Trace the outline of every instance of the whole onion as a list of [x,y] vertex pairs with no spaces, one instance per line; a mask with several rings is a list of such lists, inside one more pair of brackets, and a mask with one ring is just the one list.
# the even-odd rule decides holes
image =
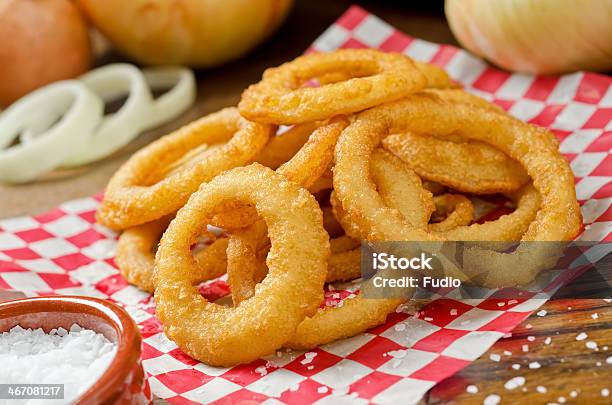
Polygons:
[[612,70],[612,0],[445,0],[446,15],[452,30],[459,42],[470,51],[489,60],[498,65],[509,70],[532,73],[551,74],[583,70]]
[[79,0],[79,4],[97,28],[122,52],[141,63],[150,64],[181,64],[199,67],[213,66],[241,56],[259,43],[278,27],[286,15],[293,0],[93,0]]
[[4,107],[33,90],[54,81],[76,77],[89,69],[91,62],[91,53],[87,27],[78,9],[68,0],[0,0],[0,106]]

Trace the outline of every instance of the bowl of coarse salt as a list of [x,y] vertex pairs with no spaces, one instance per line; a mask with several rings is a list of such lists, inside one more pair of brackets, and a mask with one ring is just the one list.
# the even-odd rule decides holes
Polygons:
[[[3,386],[0,391],[10,389],[10,404],[40,403],[34,398],[43,399],[45,404],[139,404],[149,402],[150,397],[141,362],[141,337],[137,326],[125,310],[113,303],[97,298],[71,296],[51,296],[21,299],[0,303],[0,382]],[[8,393],[0,392],[5,399]]]

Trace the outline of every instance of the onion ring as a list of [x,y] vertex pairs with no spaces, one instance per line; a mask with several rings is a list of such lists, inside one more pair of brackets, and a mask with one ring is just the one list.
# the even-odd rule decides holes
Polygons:
[[[536,216],[520,240],[525,241],[558,241],[571,240],[579,231],[582,223],[580,211],[576,198],[573,174],[566,160],[552,147],[554,136],[548,132],[490,110],[471,105],[449,102],[439,96],[418,94],[409,96],[405,99],[370,109],[360,114],[343,133],[337,144],[334,174],[335,191],[342,208],[355,224],[372,240],[413,240],[430,241],[440,238],[411,227],[384,204],[374,185],[367,175],[372,151],[389,133],[408,132],[419,134],[433,133],[445,136],[456,133],[468,139],[484,142],[499,149],[522,165],[532,179],[535,189],[540,193],[541,203]],[[488,274],[490,285],[520,285],[533,279],[538,270],[529,265],[509,274]],[[509,260],[521,256],[515,252],[511,254],[496,254]],[[355,198],[351,190],[359,190],[359,197]]]
[[[250,86],[243,92],[239,107],[241,114],[248,119],[259,122],[282,124],[294,124],[325,119],[336,115],[353,113],[386,102],[398,99],[425,87],[428,81],[409,57],[398,53],[387,53],[371,49],[345,49],[329,53],[315,53],[302,56],[275,68],[267,69],[259,83]],[[320,87],[301,87],[306,81],[337,72],[352,79],[328,83]]]
[[[86,148],[95,127],[101,121],[103,113],[103,103],[96,95],[80,82],[72,80],[53,83],[28,94],[11,105],[0,116],[0,181],[11,183],[21,183],[33,180],[45,173],[62,165],[64,161],[70,157],[74,150]],[[22,130],[27,129],[31,122],[30,129],[36,127],[41,133],[29,142],[12,146],[13,141],[17,138]],[[61,119],[53,125],[37,128],[36,122],[39,118],[44,121],[46,113],[41,116],[40,111],[48,112],[49,108],[53,109]]]
[[[322,226],[322,216],[318,204],[311,194],[270,169],[255,163],[246,167],[236,168],[219,175],[194,193],[172,222],[162,238],[155,262],[158,280],[155,293],[157,314],[168,337],[190,356],[211,365],[226,366],[250,362],[273,352],[291,337],[306,315],[317,307],[321,301],[327,261],[330,253],[328,237]],[[187,275],[194,271],[194,263],[189,248],[210,217],[223,210],[223,203],[236,199],[253,204],[267,225],[271,246],[267,259],[269,272],[265,279],[258,285],[254,296],[234,309],[207,302],[192,285]]]
[[[165,217],[156,221],[128,229],[121,234],[117,244],[115,261],[123,277],[130,283],[147,292],[155,292],[154,258],[161,237],[170,222],[171,217]],[[218,238],[206,248],[194,252],[194,257],[197,267],[197,277],[193,277],[196,283],[216,278],[224,274],[227,266],[225,251],[227,247],[227,238]]]
[[[201,184],[208,181],[221,172],[246,163],[252,159],[266,143],[272,131],[272,127],[247,121],[241,118],[235,108],[228,108],[202,118],[150,144],[132,156],[111,178],[96,217],[99,222],[113,229],[124,229],[155,220],[178,210]],[[222,142],[228,142],[205,159],[166,178],[160,179],[159,173],[194,148],[203,144],[214,144]],[[149,186],[142,185],[154,183]]]

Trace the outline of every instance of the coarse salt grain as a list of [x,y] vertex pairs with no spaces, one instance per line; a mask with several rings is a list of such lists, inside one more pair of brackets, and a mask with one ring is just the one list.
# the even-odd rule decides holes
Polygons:
[[450,315],[452,316],[456,316],[458,313],[457,309],[451,309],[450,311]]
[[593,341],[590,341],[586,342],[585,346],[590,349],[593,350],[597,349],[597,343]]
[[474,394],[478,393],[478,388],[474,385],[468,385],[466,388],[466,392],[471,393],[469,394]]
[[268,374],[267,368],[264,366],[260,366],[255,369],[255,372],[261,375],[262,376],[264,376]]
[[500,403],[501,399],[500,395],[492,394],[488,396],[487,396],[484,401],[483,404],[486,405],[496,405]]
[[533,362],[529,363],[529,368],[532,369],[539,369],[541,367],[540,363],[536,362]]
[[308,352],[304,354],[305,358],[299,362],[303,365],[305,365],[311,363],[315,356],[316,358],[317,354],[318,353],[312,352]]
[[608,397],[610,393],[609,390],[610,389],[605,388],[601,390],[601,395],[604,397]]
[[407,354],[407,350],[403,350],[399,349],[401,350],[396,350],[387,352],[388,355],[396,359],[400,359],[404,358]]
[[499,362],[501,360],[501,356],[498,354],[491,354],[490,357],[491,360],[497,362]]
[[520,376],[519,377],[515,377],[507,381],[504,386],[507,390],[512,390],[520,386],[523,386],[525,382],[525,378]]
[[582,332],[576,336],[576,340],[579,341],[581,341],[587,338],[587,334],[583,332]]
[[562,404],[566,402],[566,398],[562,396],[561,396],[559,397],[558,397],[557,401]]
[[528,352],[529,350],[529,346],[527,345],[522,345],[522,351],[524,352]]
[[42,328],[36,329],[25,329],[17,325],[7,332],[0,333],[0,381],[5,384],[64,384],[64,398],[65,402],[71,402],[93,385],[109,366],[117,351],[117,345],[106,339],[103,335],[73,324],[69,331],[61,327],[45,333]]
[[511,356],[512,354],[513,353],[507,350],[504,350],[503,354],[507,356]]
[[324,394],[328,392],[328,388],[324,386],[320,386],[322,387],[318,387],[317,392],[320,394]]
[[599,317],[597,313],[594,313],[591,315],[592,319],[598,319]]
[[607,358],[606,361],[607,364],[612,364],[612,356],[611,356]]
[[547,392],[547,388],[543,386],[537,386],[536,388],[537,392],[541,393],[545,393]]
[[528,336],[527,339],[530,343],[531,342],[535,341],[535,336]]
[[514,370],[518,370],[522,367],[521,366],[520,364],[516,364],[516,363],[512,365],[512,367]]
[[570,397],[575,398],[577,397],[578,393],[578,392],[574,390],[570,392]]
[[547,346],[548,345],[551,343],[552,339],[551,337],[547,337],[544,342]]
[[537,312],[537,316],[544,317],[547,313],[547,311],[545,310],[541,310]]
[[399,332],[404,331],[406,328],[406,324],[402,323],[399,323],[395,325],[394,329]]

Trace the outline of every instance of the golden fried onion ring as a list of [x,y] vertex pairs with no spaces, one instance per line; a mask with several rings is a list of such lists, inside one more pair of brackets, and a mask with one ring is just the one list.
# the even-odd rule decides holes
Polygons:
[[[552,147],[555,143],[552,134],[494,111],[471,105],[450,102],[435,94],[419,94],[362,112],[343,133],[336,147],[334,175],[335,194],[345,213],[359,230],[371,240],[401,240],[424,241],[439,240],[439,236],[413,228],[397,212],[385,205],[368,175],[371,155],[380,141],[390,133],[409,132],[419,134],[433,133],[443,136],[457,134],[467,139],[483,142],[497,148],[520,163],[532,179],[535,189],[540,193],[541,203],[536,216],[522,237],[521,241],[558,241],[571,240],[580,230],[581,216],[575,193],[573,174],[566,160]],[[490,274],[489,284],[506,285],[517,285],[528,281],[534,277],[533,268],[518,268],[511,274],[498,275]],[[510,261],[514,253],[505,255]]]
[[[124,229],[152,221],[177,211],[198,188],[202,182],[206,182],[225,170],[247,163],[263,148],[273,130],[272,126],[247,121],[240,117],[236,108],[228,108],[202,118],[154,142],[137,152],[117,171],[108,184],[104,197],[96,217],[100,223],[116,230]],[[164,170],[193,149],[203,144],[215,144],[227,142],[196,164],[185,168],[163,179]]]
[[[397,53],[387,53],[371,49],[345,49],[330,53],[314,53],[301,56],[280,66],[266,70],[260,82],[250,86],[243,92],[239,107],[241,114],[248,119],[259,122],[282,124],[294,124],[325,119],[336,115],[357,112],[384,102],[398,99],[423,88],[427,85],[427,79],[408,56]],[[321,79],[322,87],[301,87],[311,79]]]
[[[159,281],[155,292],[157,314],[168,337],[190,356],[211,365],[226,366],[250,362],[273,352],[291,337],[306,315],[316,309],[322,299],[323,286],[330,250],[328,237],[322,226],[322,216],[318,204],[311,194],[270,169],[256,163],[249,166],[233,169],[218,176],[194,193],[172,222],[162,238],[155,263]],[[209,219],[222,209],[225,202],[237,199],[253,205],[267,224],[271,247],[267,257],[268,275],[258,286],[253,297],[234,309],[207,302],[187,278],[194,270],[194,260],[190,253],[190,247]]]

